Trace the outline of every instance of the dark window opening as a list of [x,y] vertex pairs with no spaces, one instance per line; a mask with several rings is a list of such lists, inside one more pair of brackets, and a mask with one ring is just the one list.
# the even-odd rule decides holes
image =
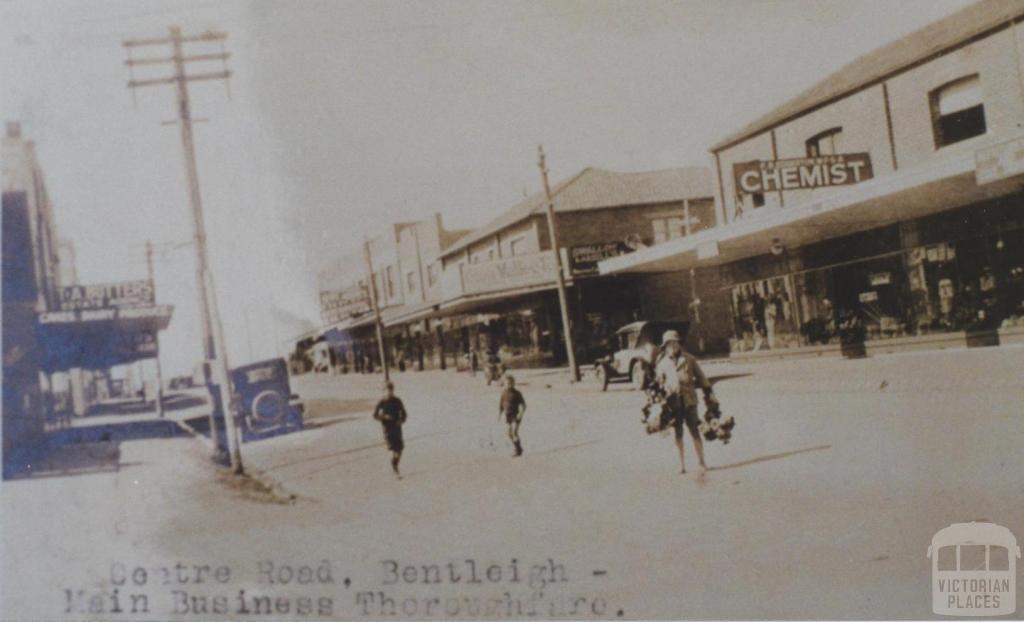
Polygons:
[[972,75],[949,83],[931,92],[930,103],[936,148],[954,144],[986,133],[987,127],[980,83],[978,75]]

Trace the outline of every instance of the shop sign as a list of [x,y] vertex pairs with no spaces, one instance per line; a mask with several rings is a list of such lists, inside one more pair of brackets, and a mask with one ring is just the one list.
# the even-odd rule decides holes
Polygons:
[[1024,136],[977,151],[975,155],[976,172],[976,181],[978,185],[990,183],[1024,173]]
[[570,273],[574,275],[587,274],[596,274],[598,270],[598,262],[613,257],[626,253],[629,249],[624,242],[607,242],[594,244],[574,246],[569,249],[569,261]]
[[550,283],[555,282],[557,266],[556,257],[552,251],[545,251],[537,253],[520,255],[494,261],[462,264],[461,269],[463,293],[469,295]]
[[135,306],[151,305],[155,303],[153,283],[148,280],[139,280],[90,285],[75,285],[62,287],[60,293],[60,309],[66,311],[84,309],[104,309]]
[[869,153],[840,154],[808,158],[773,160],[755,160],[733,164],[735,186],[740,192],[748,194],[787,190],[808,189],[855,184],[873,178],[873,171]]
[[321,315],[325,323],[336,323],[367,313],[372,309],[367,289],[359,284],[342,290],[320,291]]
[[84,322],[145,319],[160,320],[171,317],[174,307],[170,305],[158,305],[149,307],[129,308],[110,308],[71,310],[40,313],[39,318],[40,324],[68,324]]
[[874,273],[869,275],[869,280],[872,287],[877,286],[886,285],[890,284],[891,280],[891,274],[888,272],[881,272],[879,273]]
[[864,303],[876,301],[878,300],[878,293],[874,291],[869,291],[865,292],[860,292],[859,297],[860,302]]

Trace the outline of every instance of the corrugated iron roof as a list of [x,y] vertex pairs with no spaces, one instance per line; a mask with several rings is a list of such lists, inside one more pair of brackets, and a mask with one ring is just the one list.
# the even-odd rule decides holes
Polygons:
[[[552,188],[553,204],[556,212],[569,212],[632,205],[643,205],[713,197],[712,175],[710,169],[703,167],[687,167],[635,173],[623,173],[588,167],[568,179],[558,183]],[[470,232],[445,249],[442,256],[448,256],[460,251],[472,244],[544,211],[546,205],[544,193],[540,192],[528,197],[483,226]]]
[[888,77],[1006,23],[1024,14],[1024,0],[982,0],[880,48],[862,56],[833,73],[820,82],[714,145],[710,150],[718,151],[784,123],[828,102],[838,99]]

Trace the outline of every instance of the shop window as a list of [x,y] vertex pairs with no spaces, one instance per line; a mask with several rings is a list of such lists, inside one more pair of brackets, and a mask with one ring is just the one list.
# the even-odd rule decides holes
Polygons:
[[931,92],[930,103],[936,149],[985,134],[987,129],[979,75],[975,74],[949,83]]
[[840,139],[842,135],[842,127],[833,127],[812,137],[806,141],[806,152],[808,157],[816,157],[840,153],[839,148]]
[[783,349],[800,345],[791,277],[777,277],[738,285],[731,290],[735,336],[730,349],[735,352]]

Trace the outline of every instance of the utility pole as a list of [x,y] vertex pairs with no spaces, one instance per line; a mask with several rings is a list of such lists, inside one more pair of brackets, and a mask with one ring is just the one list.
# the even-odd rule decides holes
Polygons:
[[[159,335],[159,331],[155,331],[154,336],[156,351],[155,359],[156,367],[156,378],[157,388],[155,400],[157,413],[159,417],[164,417],[163,396],[163,387],[162,368],[160,358]],[[155,283],[153,261],[153,249],[151,241],[147,240],[146,245],[146,253],[148,276],[155,300]]]
[[542,145],[538,145],[539,165],[545,193],[548,230],[552,248],[555,255],[558,291],[564,335],[570,369],[570,382],[579,382],[580,374],[575,354],[568,303],[556,223],[553,202],[545,160],[545,156]]
[[380,360],[380,364],[383,370],[385,383],[389,381],[389,370],[387,365],[383,335],[383,327],[373,272],[372,260],[371,256],[369,240],[364,237],[364,254],[367,270],[368,288],[372,307],[375,317],[376,331]]
[[[231,399],[232,391],[221,322],[217,313],[212,277],[209,269],[202,201],[200,192],[193,136],[193,123],[188,86],[190,82],[209,80],[227,80],[232,74],[226,67],[227,53],[185,55],[183,49],[184,43],[207,42],[224,42],[227,33],[209,31],[198,35],[183,36],[179,27],[170,27],[168,37],[130,40],[124,41],[123,45],[130,53],[125,63],[131,71],[135,66],[171,64],[175,73],[168,77],[137,80],[132,77],[127,86],[132,89],[149,86],[174,85],[176,89],[178,114],[193,223],[193,231],[197,255],[196,262],[196,278],[199,295],[205,360],[204,373],[213,404],[210,420],[211,438],[215,440],[215,457],[223,461],[225,452],[234,473],[239,474],[243,472],[235,409]],[[130,55],[132,48],[170,45],[171,57],[132,59]],[[186,62],[219,61],[225,64],[223,71],[192,74],[186,74]],[[225,429],[221,432],[217,414],[218,410],[222,413]]]

